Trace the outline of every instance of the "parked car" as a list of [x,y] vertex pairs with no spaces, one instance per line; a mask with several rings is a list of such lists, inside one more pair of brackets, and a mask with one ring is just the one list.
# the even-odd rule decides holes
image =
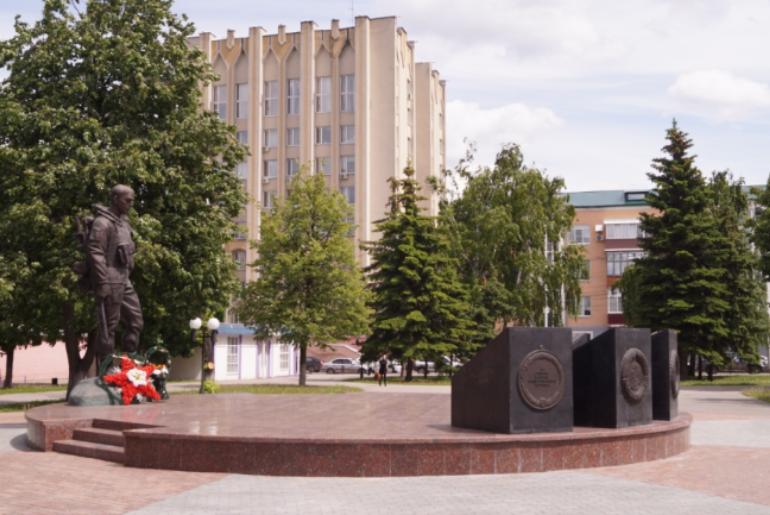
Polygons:
[[309,372],[321,372],[322,364],[319,358],[308,356],[306,358],[306,370]]
[[435,364],[433,361],[419,360],[415,360],[413,371],[419,373],[424,373],[426,368],[428,372],[435,372]]
[[388,367],[391,373],[397,374],[401,374],[402,366],[400,362],[396,360],[390,360],[389,363]]
[[321,367],[321,372],[331,373],[358,373],[361,367],[359,362],[350,358],[337,358],[325,363]]

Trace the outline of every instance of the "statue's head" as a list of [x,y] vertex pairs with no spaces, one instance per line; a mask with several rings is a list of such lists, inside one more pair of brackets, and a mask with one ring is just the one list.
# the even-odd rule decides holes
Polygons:
[[130,187],[126,185],[115,185],[111,191],[111,205],[113,210],[120,215],[126,215],[132,207],[135,196],[134,190]]

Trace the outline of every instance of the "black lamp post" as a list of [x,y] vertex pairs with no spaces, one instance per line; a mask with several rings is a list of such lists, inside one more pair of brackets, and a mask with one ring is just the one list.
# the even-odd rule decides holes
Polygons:
[[193,343],[196,341],[196,331],[202,330],[201,355],[201,380],[199,393],[204,393],[204,383],[211,378],[214,370],[214,349],[218,330],[221,322],[215,317],[211,317],[207,322],[205,327],[202,327],[202,320],[197,317],[189,321]]

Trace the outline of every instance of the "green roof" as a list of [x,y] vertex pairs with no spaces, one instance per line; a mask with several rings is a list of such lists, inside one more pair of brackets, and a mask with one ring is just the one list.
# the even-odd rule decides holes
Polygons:
[[600,190],[598,191],[570,192],[566,193],[571,204],[577,208],[602,207],[625,206],[634,206],[647,205],[644,196],[648,190]]

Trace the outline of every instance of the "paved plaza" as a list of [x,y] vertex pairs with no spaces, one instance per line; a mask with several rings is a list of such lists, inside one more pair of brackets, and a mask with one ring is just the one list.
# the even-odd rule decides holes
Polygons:
[[[770,406],[742,396],[737,389],[691,389],[681,391],[680,409],[694,414],[690,450],[673,458],[624,466],[529,474],[386,478],[323,478],[275,477],[137,469],[103,461],[60,454],[29,451],[26,447],[24,418],[21,413],[0,414],[0,513],[18,514],[77,513],[197,514],[230,513],[287,514],[463,514],[546,513],[605,514],[624,513],[709,514],[770,514]],[[387,388],[365,387],[385,395],[396,392],[449,394],[449,387],[392,385]],[[311,377],[315,384],[339,379],[316,375]]]

